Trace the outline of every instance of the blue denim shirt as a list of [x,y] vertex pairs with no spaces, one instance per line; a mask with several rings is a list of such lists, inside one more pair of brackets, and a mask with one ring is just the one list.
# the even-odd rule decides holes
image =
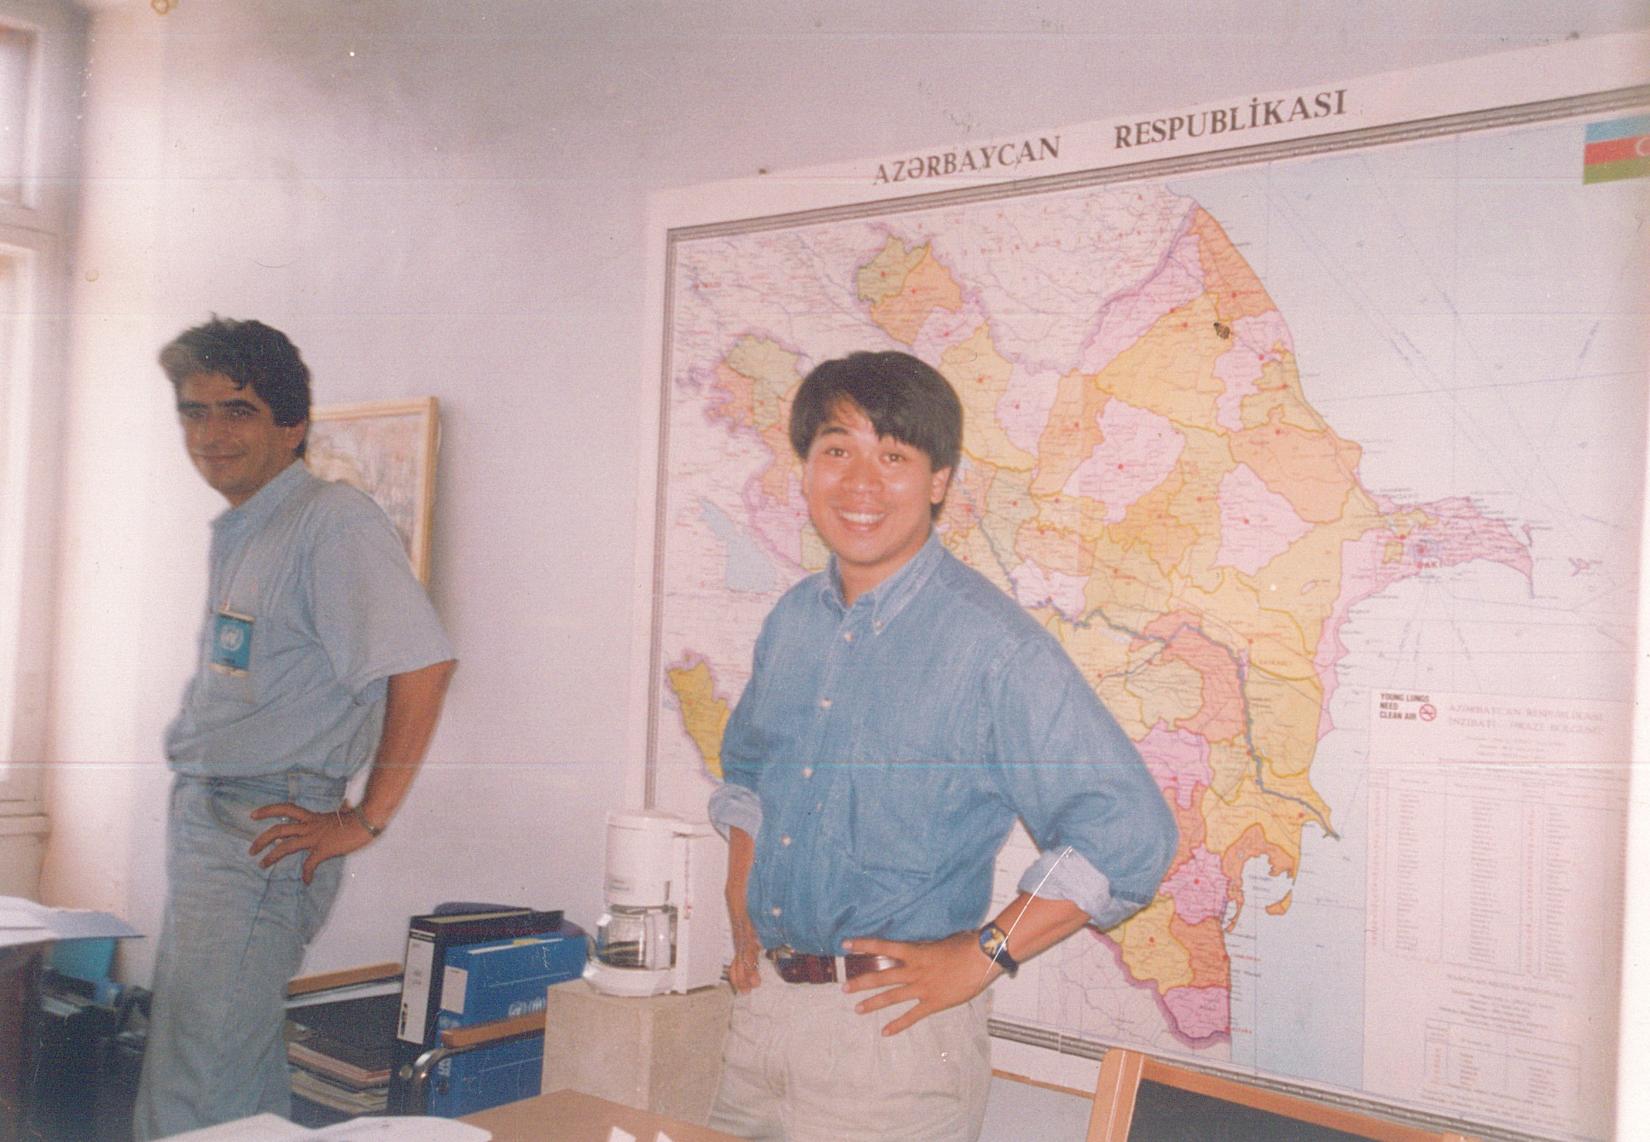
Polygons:
[[948,553],[933,534],[906,566],[846,607],[833,565],[793,587],[774,607],[758,639],[751,678],[727,727],[721,751],[725,782],[711,797],[710,817],[724,833],[736,826],[756,839],[748,907],[762,945],[839,955],[843,939],[870,936],[913,941],[937,939],[982,923],[989,907],[995,857],[1018,815],[1043,854],[1020,880],[1020,889],[1077,903],[1103,929],[1150,902],[1176,848],[1174,819],[1138,754],[1056,640],[1000,589]]
[[[196,777],[252,777],[300,771],[347,779],[374,755],[380,737],[389,677],[453,658],[453,652],[423,588],[413,574],[394,526],[376,504],[354,488],[317,479],[296,460],[240,505],[213,520],[208,600],[197,640],[198,666],[166,735],[166,754],[174,771]],[[214,615],[221,607],[251,619],[249,670],[236,676],[212,668]]]

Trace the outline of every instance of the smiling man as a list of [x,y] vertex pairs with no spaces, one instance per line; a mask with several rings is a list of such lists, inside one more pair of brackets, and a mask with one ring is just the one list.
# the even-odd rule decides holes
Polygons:
[[[1133,746],[1053,637],[999,589],[947,552],[932,529],[960,458],[963,413],[945,378],[913,356],[863,352],[821,364],[805,378],[791,409],[790,440],[804,465],[802,487],[811,522],[831,552],[828,568],[791,588],[770,613],[756,645],[752,673],[720,747],[725,780],[711,798],[711,816],[731,844],[726,898],[736,942],[730,978],[737,992],[713,1126],[746,1137],[783,1139],[972,1139],[979,1133],[990,1077],[986,986],[1086,924],[1107,929],[1151,901],[1176,845],[1174,821]],[[987,922],[995,858],[1017,817],[1042,851],[1008,906]]]
[[[450,647],[390,521],[368,496],[312,477],[302,462],[310,405],[309,371],[287,336],[260,322],[214,319],[167,344],[159,359],[174,389],[186,450],[197,471],[231,506],[212,523],[209,587],[198,643],[198,665],[165,741],[174,777],[168,820],[168,902],[155,968],[153,1008],[136,1113],[137,1137],[157,1138],[266,1111],[287,1114],[290,1101],[283,1028],[285,988],[332,905],[343,857],[378,838],[406,795],[434,730],[454,661]],[[346,781],[371,763],[360,804],[345,801]]]

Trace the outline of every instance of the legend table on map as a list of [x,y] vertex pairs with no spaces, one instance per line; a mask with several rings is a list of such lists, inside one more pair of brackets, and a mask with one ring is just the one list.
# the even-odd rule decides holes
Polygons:
[[1619,956],[1608,952],[1600,972],[1600,948],[1614,947],[1622,904],[1630,713],[1622,704],[1378,691],[1371,729],[1365,1054],[1366,1087],[1401,1099],[1455,1107],[1465,1116],[1556,1128],[1581,1121],[1589,1133],[1608,1134]]

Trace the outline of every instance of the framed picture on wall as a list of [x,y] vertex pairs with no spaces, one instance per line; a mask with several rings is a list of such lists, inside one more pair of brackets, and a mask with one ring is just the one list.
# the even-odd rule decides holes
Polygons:
[[434,396],[312,408],[305,460],[310,470],[320,478],[345,482],[367,493],[384,509],[400,534],[414,572],[422,582],[427,582],[438,432],[438,402]]

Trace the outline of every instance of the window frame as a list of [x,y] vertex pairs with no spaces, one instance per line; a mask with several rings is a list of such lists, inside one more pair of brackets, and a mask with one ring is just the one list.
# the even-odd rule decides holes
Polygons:
[[0,26],[28,37],[23,107],[16,123],[24,133],[17,190],[0,201],[0,361],[0,834],[46,831],[41,775],[51,750],[50,696],[57,609],[56,573],[66,354],[68,339],[69,262],[78,189],[78,131],[76,113],[87,16],[71,4],[46,0],[0,0]]

